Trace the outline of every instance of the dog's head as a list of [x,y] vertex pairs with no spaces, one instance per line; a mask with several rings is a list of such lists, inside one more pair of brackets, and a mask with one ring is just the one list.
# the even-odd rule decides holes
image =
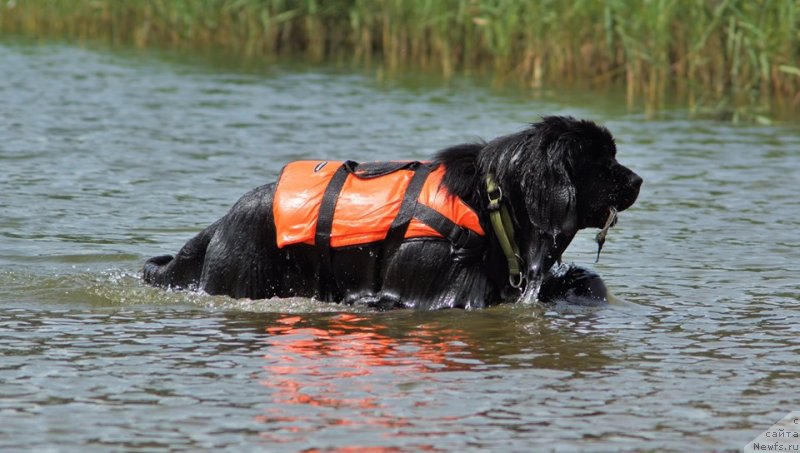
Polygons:
[[637,198],[642,179],[632,171],[616,161],[616,143],[608,130],[589,121],[559,116],[548,116],[524,131],[499,138],[487,144],[480,156],[479,164],[484,171],[493,173],[513,211],[523,256],[528,270],[528,280],[536,282],[558,260],[579,229],[586,228],[603,228],[610,215],[611,210],[622,211],[631,206]]

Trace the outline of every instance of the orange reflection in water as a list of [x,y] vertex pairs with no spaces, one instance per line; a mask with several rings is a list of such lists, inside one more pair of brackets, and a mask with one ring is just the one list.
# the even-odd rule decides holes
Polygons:
[[[411,421],[394,413],[391,400],[403,397],[402,385],[413,385],[423,380],[432,371],[469,369],[477,361],[472,358],[463,332],[431,324],[414,326],[413,330],[392,336],[382,333],[391,330],[385,325],[377,324],[370,319],[354,314],[343,313],[326,320],[316,319],[312,322],[300,316],[284,316],[265,329],[267,334],[263,385],[271,390],[271,403],[265,414],[257,419],[272,428],[262,436],[273,442],[297,442],[297,436],[338,427],[400,428],[411,426]],[[424,400],[411,403],[415,407],[426,405]],[[426,449],[431,446],[416,445],[415,449]],[[372,451],[393,451],[378,449]]]

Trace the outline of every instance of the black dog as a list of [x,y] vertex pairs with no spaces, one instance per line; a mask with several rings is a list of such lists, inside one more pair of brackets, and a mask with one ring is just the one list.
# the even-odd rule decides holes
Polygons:
[[[301,296],[336,302],[366,304],[384,309],[400,307],[426,309],[453,307],[478,308],[506,301],[544,299],[557,296],[538,293],[543,286],[564,295],[571,280],[541,285],[545,280],[562,278],[549,272],[580,229],[607,227],[615,212],[625,210],[635,202],[643,179],[616,161],[616,147],[610,132],[594,123],[568,117],[550,116],[522,131],[486,143],[458,145],[439,152],[433,162],[377,165],[329,164],[333,178],[326,188],[312,242],[279,245],[274,202],[279,183],[261,186],[243,196],[225,216],[196,235],[174,256],[153,257],[144,264],[143,279],[151,284],[179,289],[191,288],[233,297],[259,298]],[[397,216],[381,240],[337,247],[334,243],[336,225],[331,226],[338,195],[346,178],[373,178],[400,171],[424,176],[411,179]],[[479,224],[468,228],[443,219],[417,199],[418,188],[440,168],[444,168],[440,187],[470,208]],[[434,237],[408,237],[410,221],[430,225]],[[316,164],[313,173],[328,163]]]

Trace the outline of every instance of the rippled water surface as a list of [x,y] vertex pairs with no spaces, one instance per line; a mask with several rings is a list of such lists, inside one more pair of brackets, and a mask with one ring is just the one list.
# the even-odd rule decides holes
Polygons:
[[[198,450],[263,451],[331,450],[358,447],[407,451],[659,450],[702,451],[738,449],[800,404],[796,389],[800,381],[800,243],[800,128],[795,124],[741,126],[669,115],[653,122],[626,111],[609,98],[549,95],[537,99],[515,92],[497,92],[465,79],[448,83],[407,75],[385,83],[371,73],[285,64],[242,67],[225,60],[94,50],[54,44],[36,45],[0,42],[0,449],[12,451]],[[620,159],[646,179],[638,204],[621,215],[596,266],[623,303],[598,311],[550,310],[537,306],[510,306],[474,311],[366,313],[303,299],[246,301],[145,288],[136,275],[145,257],[174,252],[195,232],[221,216],[244,191],[275,178],[283,163],[296,158],[421,159],[450,144],[514,132],[540,115],[554,113],[586,117],[605,123],[618,138]],[[569,261],[592,265],[594,231],[583,232],[564,256]]]

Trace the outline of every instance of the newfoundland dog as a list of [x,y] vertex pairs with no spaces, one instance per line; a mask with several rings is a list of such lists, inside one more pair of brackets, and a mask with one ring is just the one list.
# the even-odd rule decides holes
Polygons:
[[440,151],[431,162],[393,162],[358,164],[354,162],[300,161],[286,165],[278,182],[259,187],[244,195],[226,215],[189,240],[175,257],[168,255],[153,257],[144,264],[143,279],[150,284],[177,289],[194,289],[237,298],[304,297],[348,304],[363,304],[381,309],[400,308],[435,309],[455,307],[478,308],[503,302],[549,300],[576,294],[600,300],[605,298],[605,287],[596,273],[579,267],[555,266],[579,229],[602,228],[598,243],[616,219],[616,213],[629,208],[637,198],[642,178],[616,161],[616,145],[610,131],[590,121],[551,115],[522,131],[483,143],[462,144]]

